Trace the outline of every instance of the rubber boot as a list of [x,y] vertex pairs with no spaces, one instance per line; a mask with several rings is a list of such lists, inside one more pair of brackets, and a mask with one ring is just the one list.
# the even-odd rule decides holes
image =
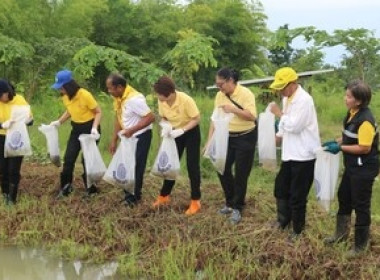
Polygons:
[[84,183],[85,189],[86,191],[83,197],[84,199],[89,198],[97,194],[98,194],[98,189],[95,184],[93,184],[89,187],[87,187],[87,178],[86,174],[82,174],[82,178]]
[[272,227],[279,229],[285,229],[289,224],[291,220],[291,213],[289,205],[289,201],[287,200],[280,199],[276,199],[277,215],[277,219],[272,225]]
[[17,195],[18,191],[18,184],[16,184],[10,183],[9,186],[8,203],[9,204],[11,205],[16,204]]
[[354,245],[352,249],[348,252],[347,258],[353,258],[357,257],[363,253],[364,252],[365,252],[368,246],[369,236],[369,226],[356,226],[355,229]]
[[170,195],[164,196],[159,195],[155,202],[154,202],[152,206],[155,208],[165,205],[168,205],[170,202]]
[[56,198],[59,199],[64,198],[62,197],[67,197],[73,190],[72,184],[70,183],[68,183],[63,186],[63,188],[61,185],[61,188]]
[[334,235],[324,239],[324,243],[327,244],[331,244],[346,241],[349,235],[350,229],[351,219],[351,215],[337,215],[336,220],[336,229]]

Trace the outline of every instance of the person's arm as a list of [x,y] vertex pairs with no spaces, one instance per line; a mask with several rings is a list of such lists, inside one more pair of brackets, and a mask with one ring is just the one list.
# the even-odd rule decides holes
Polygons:
[[114,126],[114,128],[111,140],[109,147],[109,152],[112,154],[114,154],[116,150],[118,139],[118,132],[122,129],[120,124],[117,118],[118,117],[115,117]]
[[371,146],[353,145],[341,145],[340,148],[342,152],[352,154],[358,155],[363,154],[368,154],[371,150]]
[[58,120],[60,124],[62,124],[71,117],[71,116],[67,110],[59,117],[59,118]]
[[154,122],[155,118],[154,114],[151,112],[149,112],[146,116],[142,117],[136,125],[127,129],[124,129],[122,133],[124,135],[127,137],[131,137],[133,134],[142,129],[148,126],[152,123]]
[[186,132],[190,130],[199,124],[200,120],[200,115],[197,116],[193,118],[183,127],[181,128],[185,131],[183,132]]
[[95,114],[93,125],[93,128],[97,129],[100,123],[101,117],[102,115],[101,108],[98,106],[92,110]]

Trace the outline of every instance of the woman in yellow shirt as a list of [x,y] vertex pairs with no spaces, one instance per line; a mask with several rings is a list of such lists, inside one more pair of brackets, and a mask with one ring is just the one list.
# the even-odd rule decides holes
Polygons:
[[[6,130],[12,126],[13,122],[14,121],[10,120],[11,116],[12,107],[19,105],[29,105],[23,97],[15,93],[14,87],[7,81],[3,79],[0,79],[0,169],[1,187],[4,198],[5,204],[15,204],[17,196],[20,179],[20,171],[23,158],[22,156],[4,158],[4,149],[6,134]],[[26,120],[26,125],[32,125],[33,121],[32,116]]]
[[[96,136],[99,142],[100,135],[99,132],[100,130],[101,110],[99,106],[91,93],[78,85],[78,84],[72,77],[71,71],[67,70],[61,70],[56,75],[56,81],[52,86],[53,89],[60,90],[63,103],[67,110],[62,114],[58,120],[51,122],[51,125],[59,126],[71,117],[72,129],[68,142],[64,158],[64,163],[60,178],[60,191],[58,195],[58,198],[69,195],[73,191],[72,182],[75,163],[81,149],[80,143],[78,137],[82,134],[92,134]],[[87,188],[85,163],[82,156],[83,173],[82,176],[86,189],[86,195],[97,193],[97,187],[93,185]]]
[[[170,133],[171,137],[175,138],[177,148],[180,159],[186,147],[187,154],[186,156],[187,162],[187,166],[191,189],[191,203],[185,214],[190,215],[196,214],[201,208],[200,200],[201,196],[200,187],[200,140],[201,140],[199,127],[200,115],[199,111],[194,100],[188,95],[175,89],[175,84],[171,78],[163,76],[154,84],[154,89],[158,96],[158,103],[159,115],[166,120],[172,125],[173,129]],[[170,199],[170,194],[176,181],[168,180],[164,181],[160,194],[152,206],[157,207],[164,204],[168,204]]]

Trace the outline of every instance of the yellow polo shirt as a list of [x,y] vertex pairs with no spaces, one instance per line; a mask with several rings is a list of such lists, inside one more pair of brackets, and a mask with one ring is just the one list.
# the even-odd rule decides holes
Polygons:
[[[11,101],[10,101],[6,103],[0,102],[0,123],[2,123],[10,119],[11,115],[11,111],[13,106],[16,105],[29,105],[23,96],[16,94]],[[6,130],[2,129],[0,129],[0,133],[1,135],[5,135],[6,134]]]
[[127,85],[123,94],[121,97],[114,97],[113,104],[114,111],[116,112],[116,116],[119,123],[121,127],[123,127],[122,118],[122,109],[125,103],[126,102],[131,98],[140,94],[139,92],[129,85]]
[[[239,104],[244,110],[248,110],[256,119],[257,113],[254,94],[247,88],[242,86],[238,84],[235,89],[231,96],[230,96],[232,100]],[[240,132],[244,131],[249,130],[255,127],[255,123],[252,121],[248,121],[243,119],[236,115],[234,115],[229,124],[229,132]],[[219,91],[216,96],[214,104],[215,108],[224,105],[234,105],[225,94]]]
[[74,97],[70,100],[66,94],[62,98],[64,105],[71,117],[71,120],[76,123],[84,123],[94,119],[95,115],[93,111],[98,105],[96,101],[90,92],[82,88],[80,88]]
[[196,117],[200,114],[199,110],[193,98],[186,94],[182,92],[176,91],[176,98],[173,104],[170,107],[166,102],[158,101],[158,108],[160,116],[167,119],[171,124],[174,128],[179,129],[177,128],[182,128],[192,119]]
[[[360,126],[358,130],[358,144],[362,146],[371,146],[376,133],[375,130],[374,126],[369,122],[368,121],[364,121]],[[355,110],[350,110],[350,116],[348,120],[349,121],[353,118],[358,111],[359,110],[353,111]]]

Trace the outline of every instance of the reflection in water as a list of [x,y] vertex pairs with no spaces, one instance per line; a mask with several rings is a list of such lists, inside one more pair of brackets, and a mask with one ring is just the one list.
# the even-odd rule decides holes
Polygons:
[[44,255],[43,251],[34,249],[22,249],[14,247],[0,247],[0,280],[83,280],[99,280],[122,279],[116,275],[117,263],[114,262],[103,265],[96,265],[84,263],[79,261],[69,262],[64,261]]

